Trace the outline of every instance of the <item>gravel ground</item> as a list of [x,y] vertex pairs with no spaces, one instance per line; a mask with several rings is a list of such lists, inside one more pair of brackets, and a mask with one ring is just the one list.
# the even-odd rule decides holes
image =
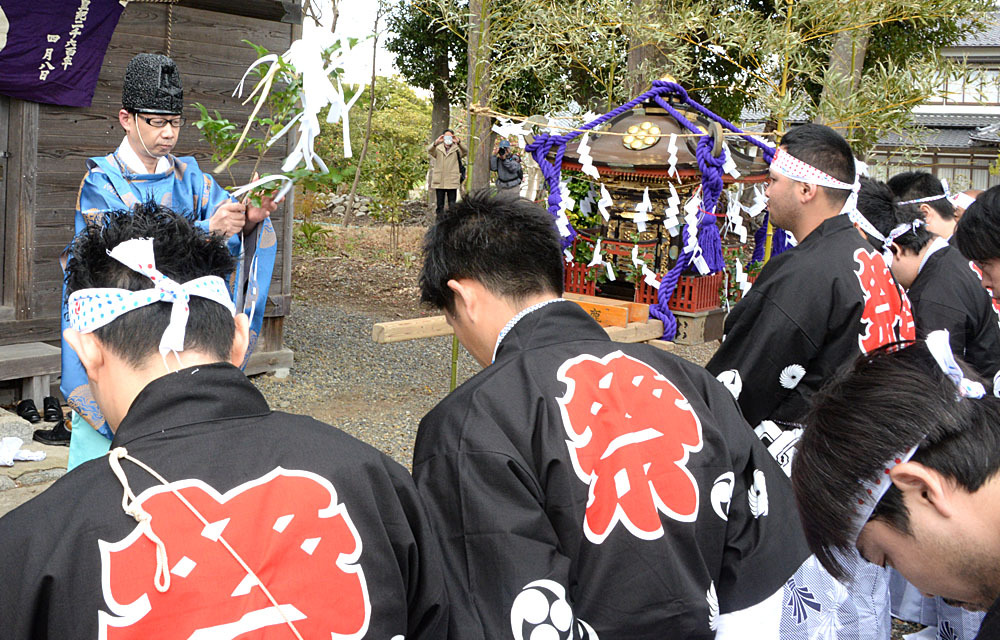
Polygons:
[[[309,415],[335,426],[374,446],[408,467],[412,458],[414,438],[419,421],[449,390],[452,339],[444,337],[381,345],[371,340],[372,324],[383,319],[371,314],[296,300],[285,326],[285,342],[295,353],[295,363],[290,376],[282,381],[270,376],[256,376],[255,383],[274,408],[293,413]],[[459,384],[478,370],[478,365],[464,349],[459,348]]]

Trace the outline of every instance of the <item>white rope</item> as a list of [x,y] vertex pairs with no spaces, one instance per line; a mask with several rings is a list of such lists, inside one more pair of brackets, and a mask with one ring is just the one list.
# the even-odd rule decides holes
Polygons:
[[[144,470],[169,489],[206,528],[210,523],[190,502],[165,479],[150,467],[129,455],[125,447],[117,447],[109,451],[109,465],[123,487],[122,509],[139,522],[144,534],[152,540],[157,548],[157,567],[154,582],[158,591],[162,593],[169,589],[170,581],[166,549],[161,539],[152,531],[150,514],[144,510],[131,489],[120,463],[120,459],[127,459]],[[220,533],[218,540],[229,553],[256,583],[274,607],[280,614],[297,639],[303,640],[301,635],[262,581]]]

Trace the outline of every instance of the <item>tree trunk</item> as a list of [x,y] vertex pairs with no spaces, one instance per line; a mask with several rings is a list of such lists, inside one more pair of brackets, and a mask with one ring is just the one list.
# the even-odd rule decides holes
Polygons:
[[[347,201],[343,221],[344,226],[349,226],[353,213],[353,205],[360,179],[362,168],[367,154],[372,128],[372,119],[374,108],[376,80],[376,64],[378,33],[378,28],[384,5],[380,0],[376,14],[373,32],[374,33],[372,63],[372,74],[369,89],[370,96],[365,135],[362,150],[359,158],[353,183]],[[346,122],[342,123],[346,126]]]
[[490,23],[489,10],[490,0],[470,0],[470,23],[468,33],[468,74],[467,89],[469,113],[467,117],[469,134],[467,142],[469,160],[468,174],[471,178],[470,191],[488,187],[490,175],[489,164],[493,137],[489,116],[472,116],[471,107],[488,107],[490,103]]
[[[664,64],[664,58],[654,45],[646,44],[642,34],[636,30],[629,34],[630,39],[626,70],[630,97],[635,97],[648,90],[652,86],[652,81],[666,75],[669,71]],[[647,19],[642,15],[649,10],[648,0],[632,0],[633,10],[636,17],[633,23],[642,25]]]
[[432,99],[431,130],[427,139],[428,144],[450,126],[450,96],[448,91],[447,84],[450,74],[447,54],[439,56],[434,62],[436,79],[432,87]]
[[[864,29],[844,31],[837,35],[832,50],[817,113],[814,119],[814,123],[825,124],[833,120],[834,106],[850,97],[860,86],[865,57],[871,31],[870,27]],[[850,137],[850,130],[845,130],[845,137]]]
[[[450,97],[447,84],[450,74],[447,53],[438,56],[434,62],[436,78],[432,86],[432,102],[431,125],[427,142],[429,144],[446,129],[450,127]],[[436,196],[434,191],[431,187],[431,171],[428,171],[426,181],[428,206],[436,207]]]

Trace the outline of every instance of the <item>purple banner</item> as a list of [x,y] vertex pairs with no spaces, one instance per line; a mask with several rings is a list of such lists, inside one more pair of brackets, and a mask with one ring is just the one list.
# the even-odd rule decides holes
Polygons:
[[89,106],[107,47],[126,3],[115,0],[0,0],[0,94],[31,101],[70,106]]

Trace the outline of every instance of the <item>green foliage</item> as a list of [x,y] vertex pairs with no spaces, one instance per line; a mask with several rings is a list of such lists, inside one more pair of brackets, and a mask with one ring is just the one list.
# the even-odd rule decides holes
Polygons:
[[[279,56],[273,68],[266,65],[258,65],[248,75],[247,82],[250,87],[257,87],[272,70],[274,77],[269,91],[262,89],[251,100],[255,108],[260,105],[259,109],[250,121],[246,136],[241,144],[240,140],[245,127],[222,117],[218,110],[211,112],[201,103],[193,103],[199,111],[200,118],[193,123],[200,131],[212,149],[212,159],[218,163],[224,162],[240,144],[240,149],[252,149],[255,153],[253,173],[257,171],[260,164],[271,148],[267,144],[289,124],[299,109],[299,97],[302,87],[302,79],[292,66]],[[283,173],[307,190],[330,190],[343,181],[347,173],[338,167],[331,167],[331,171],[325,174],[304,168],[299,168]],[[271,190],[274,185],[266,185],[251,194],[251,200],[258,205],[262,194]],[[259,57],[270,54],[269,50],[248,40],[242,41],[254,49]],[[324,58],[328,65],[332,56],[341,46],[339,40],[325,52]],[[331,70],[331,77],[335,78],[342,73],[342,69]],[[237,155],[226,164],[226,168],[239,161]],[[289,139],[293,139],[294,131],[288,131],[285,135]],[[350,43],[353,47],[357,39],[350,39]]]
[[299,233],[293,235],[295,248],[310,253],[316,253],[322,250],[324,246],[323,238],[332,232],[331,230],[319,224],[306,221],[300,224],[298,228]]
[[436,83],[440,81],[442,63],[447,77],[447,91],[450,96],[464,95],[467,65],[466,44],[460,32],[447,28],[441,21],[441,10],[433,3],[422,0],[400,0],[391,10],[387,17],[387,24],[390,34],[385,43],[386,48],[396,56],[395,65],[402,75],[411,85],[429,90],[434,89]]
[[[426,137],[430,127],[430,104],[397,78],[379,78],[376,84],[371,136],[367,158],[362,168],[359,192],[373,198],[385,208],[394,208],[396,204],[406,199],[409,190],[423,183],[428,167],[426,148]],[[324,157],[337,158],[330,165],[331,170],[353,177],[366,125],[369,99],[367,94],[361,96],[351,112],[350,120],[352,145],[355,158],[343,159],[342,123],[322,124],[322,132],[316,143],[317,151]]]
[[[770,115],[775,123],[818,118],[843,131],[859,154],[866,154],[883,135],[892,132],[907,138],[913,135],[911,108],[933,95],[944,75],[968,75],[963,65],[940,59],[938,50],[983,27],[994,0],[851,0],[847,11],[844,3],[825,0],[738,0],[722,3],[705,0],[530,0],[484,0],[491,18],[489,51],[493,88],[490,106],[505,111],[529,114],[564,110],[575,104],[601,112],[634,97],[631,85],[634,77],[658,78],[669,74],[691,90],[691,95],[727,119],[736,120],[747,106]],[[450,29],[461,29],[468,21],[468,2],[432,0]],[[852,77],[831,64],[831,53],[845,46],[851,61],[863,56],[860,77]]]

